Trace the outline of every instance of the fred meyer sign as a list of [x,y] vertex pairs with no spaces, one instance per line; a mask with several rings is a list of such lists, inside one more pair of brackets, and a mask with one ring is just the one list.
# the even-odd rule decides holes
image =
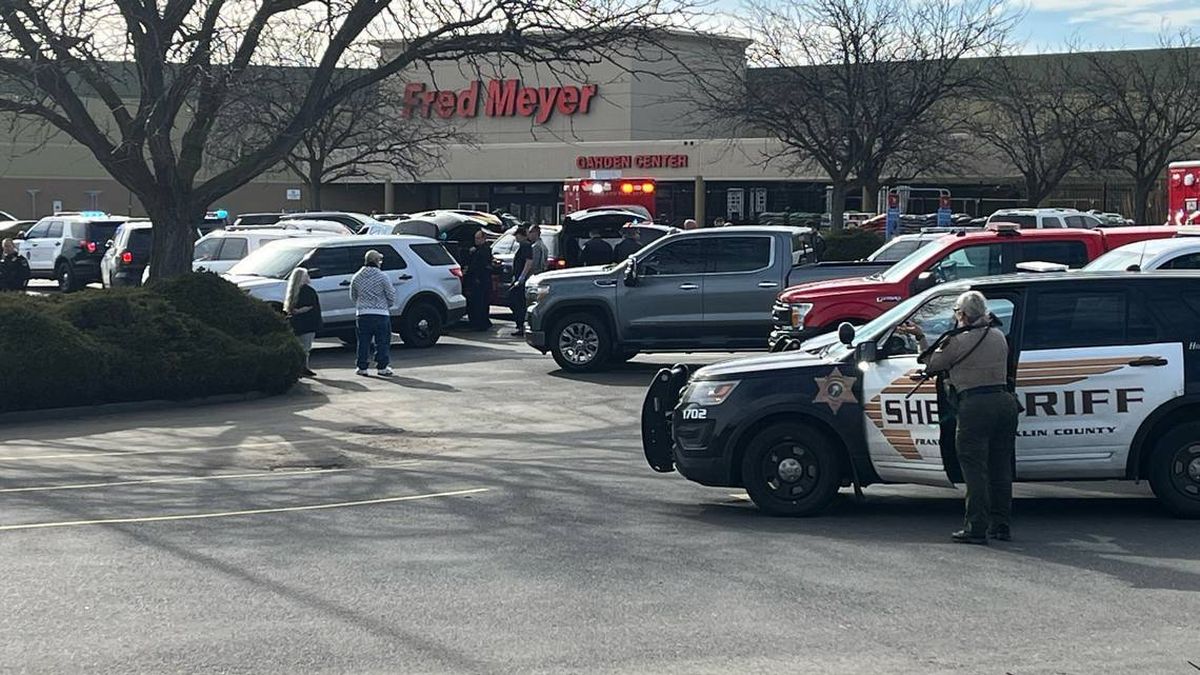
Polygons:
[[425,83],[417,82],[405,84],[402,115],[407,118],[414,116],[427,117],[433,115],[445,119],[454,117],[473,118],[481,114],[487,117],[532,117],[537,124],[545,124],[555,112],[565,116],[589,113],[591,104],[598,91],[598,85],[593,84],[541,87],[522,87],[518,79],[501,79],[486,82],[475,81],[462,91],[428,89]]

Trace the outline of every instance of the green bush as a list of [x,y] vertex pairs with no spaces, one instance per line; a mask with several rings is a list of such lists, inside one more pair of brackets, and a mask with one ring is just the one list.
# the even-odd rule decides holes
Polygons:
[[826,248],[822,259],[829,261],[852,261],[864,258],[877,249],[884,243],[883,237],[874,231],[855,228],[850,228],[836,234],[825,235]]
[[179,399],[255,391],[281,393],[295,383],[303,367],[303,353],[287,324],[266,305],[245,295],[231,284],[213,275],[193,274],[138,289],[93,290],[47,298],[10,293],[0,294],[0,352],[9,356],[0,370],[0,411],[157,399]]

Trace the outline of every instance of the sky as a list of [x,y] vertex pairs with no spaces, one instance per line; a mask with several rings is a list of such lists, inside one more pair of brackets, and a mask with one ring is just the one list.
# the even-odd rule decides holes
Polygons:
[[1100,49],[1143,48],[1157,46],[1162,30],[1173,31],[1189,27],[1200,28],[1200,0],[1024,0],[1025,13],[1014,37],[1025,44],[1025,52],[1055,51],[1068,41],[1077,41],[1081,46]]

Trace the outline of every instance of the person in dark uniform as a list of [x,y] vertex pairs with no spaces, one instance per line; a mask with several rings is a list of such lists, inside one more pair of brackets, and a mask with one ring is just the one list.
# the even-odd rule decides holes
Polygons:
[[525,332],[524,328],[526,308],[525,282],[531,274],[533,253],[532,246],[528,240],[528,230],[526,225],[521,225],[516,228],[514,235],[518,243],[518,247],[514,255],[512,269],[513,281],[507,292],[509,306],[513,313],[516,329],[512,336],[524,336]]
[[469,325],[472,330],[483,331],[491,328],[490,314],[493,255],[483,230],[479,229],[474,234],[473,244],[468,253],[464,275],[464,290],[467,297]]
[[580,257],[580,265],[587,266],[606,265],[611,264],[614,260],[614,254],[612,246],[602,238],[601,233],[596,230],[592,230],[588,241],[583,245]]
[[622,262],[642,248],[638,240],[639,234],[637,228],[633,227],[633,223],[629,223],[622,230],[623,240],[618,243],[614,249],[614,258],[616,262]]
[[941,336],[931,349],[919,327],[909,323],[897,328],[899,332],[917,337],[922,351],[917,361],[925,364],[928,372],[944,374],[951,389],[948,396],[955,409],[954,443],[966,487],[964,528],[950,535],[958,543],[986,544],[989,537],[1004,541],[1011,540],[1011,505],[1015,442],[1018,423],[1018,403],[1009,386],[1008,347],[1004,334],[996,327],[983,294],[969,290],[958,298],[954,307],[956,328]]
[[12,239],[7,238],[2,241],[2,250],[0,250],[0,290],[20,291],[24,289],[30,276],[30,269],[27,259],[18,252]]

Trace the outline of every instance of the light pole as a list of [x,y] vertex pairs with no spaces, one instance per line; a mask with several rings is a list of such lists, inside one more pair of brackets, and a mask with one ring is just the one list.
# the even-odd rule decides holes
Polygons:
[[40,190],[35,188],[25,189],[31,200],[31,211],[30,216],[33,220],[38,218],[36,197]]

